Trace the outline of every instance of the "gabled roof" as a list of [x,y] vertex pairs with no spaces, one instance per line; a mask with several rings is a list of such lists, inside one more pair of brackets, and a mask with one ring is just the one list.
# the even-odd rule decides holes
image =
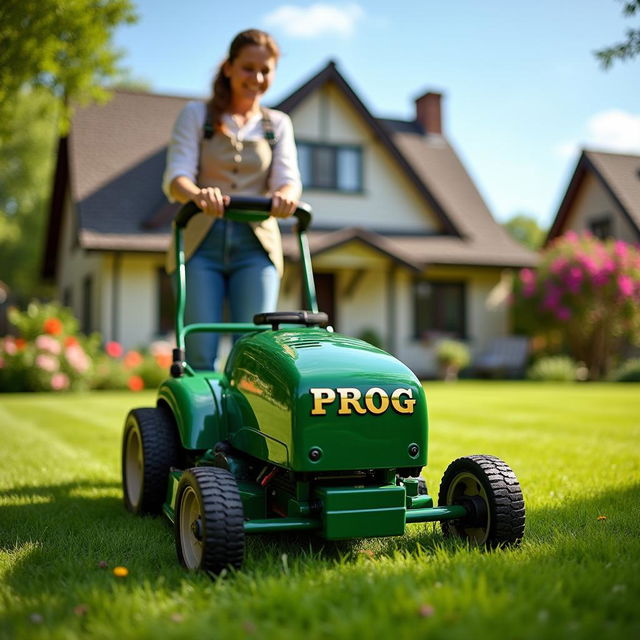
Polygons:
[[640,155],[610,153],[587,150],[583,150],[548,234],[545,244],[549,243],[553,238],[563,234],[569,221],[568,217],[572,209],[576,197],[587,174],[592,174],[618,206],[640,239]]
[[[160,187],[169,135],[177,114],[189,99],[117,90],[113,99],[104,106],[90,106],[75,113],[69,138],[61,142],[50,214],[44,269],[45,277],[55,274],[66,183],[78,215],[78,240],[83,249],[122,251],[162,251],[168,244],[173,208],[168,205]],[[433,262],[452,264],[518,266],[535,264],[536,256],[513,240],[492,217],[478,191],[452,148],[442,135],[426,135],[419,122],[375,118],[338,71],[333,61],[275,107],[290,113],[311,93],[329,81],[338,88],[412,183],[441,223],[442,233],[431,237],[405,237],[402,242],[411,249],[400,247],[398,238],[394,238],[402,262],[426,264]]]

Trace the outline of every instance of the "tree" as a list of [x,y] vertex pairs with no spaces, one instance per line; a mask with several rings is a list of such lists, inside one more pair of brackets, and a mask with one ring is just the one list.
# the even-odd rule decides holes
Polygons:
[[555,240],[543,251],[537,270],[523,269],[515,281],[514,302],[519,322],[527,325],[529,333],[535,335],[558,336],[560,344],[575,359],[586,364],[591,379],[600,379],[606,375],[625,341],[640,345],[640,249],[620,241],[601,241],[588,234],[579,236],[572,231]]
[[122,78],[117,62],[121,54],[114,49],[111,39],[114,28],[120,24],[133,22],[136,18],[130,0],[1,0],[0,12],[0,276],[21,300],[34,295],[47,295],[51,291],[38,278],[46,211],[50,194],[54,152],[58,134],[66,134],[73,106],[109,98],[109,92],[104,86],[112,78]]
[[538,250],[542,245],[546,233],[544,229],[538,225],[536,219],[529,215],[521,213],[513,216],[507,221],[503,223],[503,226],[515,240],[524,246],[532,250]]
[[[604,69],[610,68],[616,60],[625,60],[633,58],[640,54],[640,29],[628,29],[626,33],[626,40],[609,47],[594,52],[596,56],[600,61],[601,65]],[[634,16],[637,11],[640,15],[640,0],[620,0],[624,2],[623,13],[627,16]]]
[[[113,48],[111,38],[113,29],[122,23],[131,23],[137,20],[130,0],[14,0],[3,0],[0,6],[0,123],[7,116],[13,99],[27,88],[47,90],[61,105],[60,116],[61,132],[65,131],[68,125],[72,104],[84,104],[94,100],[106,100],[109,94],[102,86],[117,72],[117,62],[121,54]],[[10,133],[6,126],[0,125],[0,141]]]
[[40,282],[38,272],[42,249],[42,241],[52,174],[55,144],[57,137],[56,125],[57,117],[56,101],[43,89],[22,90],[10,100],[11,109],[4,124],[12,134],[6,136],[0,149],[0,272],[2,278],[13,292],[22,292],[23,297],[48,295],[51,290]]

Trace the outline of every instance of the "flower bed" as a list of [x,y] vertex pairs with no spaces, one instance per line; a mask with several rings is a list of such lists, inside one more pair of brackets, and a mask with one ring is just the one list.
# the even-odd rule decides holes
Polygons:
[[0,391],[56,391],[98,389],[129,389],[133,391],[156,387],[166,376],[171,360],[171,345],[165,341],[153,342],[148,349],[125,351],[119,343],[111,342],[103,344],[99,334],[83,335],[79,332],[77,321],[70,310],[55,304],[30,303],[26,311],[10,310],[8,319],[16,329],[17,336],[10,335],[0,338]]

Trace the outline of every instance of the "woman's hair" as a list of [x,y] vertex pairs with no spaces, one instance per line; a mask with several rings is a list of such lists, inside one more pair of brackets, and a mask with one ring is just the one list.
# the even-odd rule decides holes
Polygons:
[[220,130],[222,114],[228,109],[231,99],[231,93],[230,80],[224,75],[224,67],[227,62],[231,63],[237,58],[243,48],[252,45],[265,47],[277,61],[280,54],[279,49],[275,41],[270,35],[263,31],[255,29],[250,29],[239,33],[231,43],[227,57],[220,66],[213,82],[212,91],[212,96],[207,105],[209,120],[214,131]]

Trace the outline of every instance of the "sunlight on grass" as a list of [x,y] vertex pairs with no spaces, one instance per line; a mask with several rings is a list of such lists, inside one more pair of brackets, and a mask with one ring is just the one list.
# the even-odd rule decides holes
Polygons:
[[[522,549],[486,553],[443,538],[438,524],[410,524],[404,537],[329,543],[310,536],[259,536],[248,540],[245,569],[214,582],[205,575],[185,573],[177,564],[171,527],[162,519],[132,517],[122,506],[120,483],[120,438],[123,419],[132,406],[152,406],[154,394],[102,393],[79,395],[0,395],[0,438],[7,455],[0,466],[0,639],[179,638],[187,637],[244,638],[446,638],[452,640],[495,638],[640,638],[637,604],[640,594],[640,385],[553,385],[518,383],[426,383],[430,421],[429,467],[423,472],[431,494],[436,496],[441,476],[452,459],[474,453],[490,453],[505,459],[518,474],[527,503],[527,527]],[[112,573],[119,566],[127,569],[125,578]]]

